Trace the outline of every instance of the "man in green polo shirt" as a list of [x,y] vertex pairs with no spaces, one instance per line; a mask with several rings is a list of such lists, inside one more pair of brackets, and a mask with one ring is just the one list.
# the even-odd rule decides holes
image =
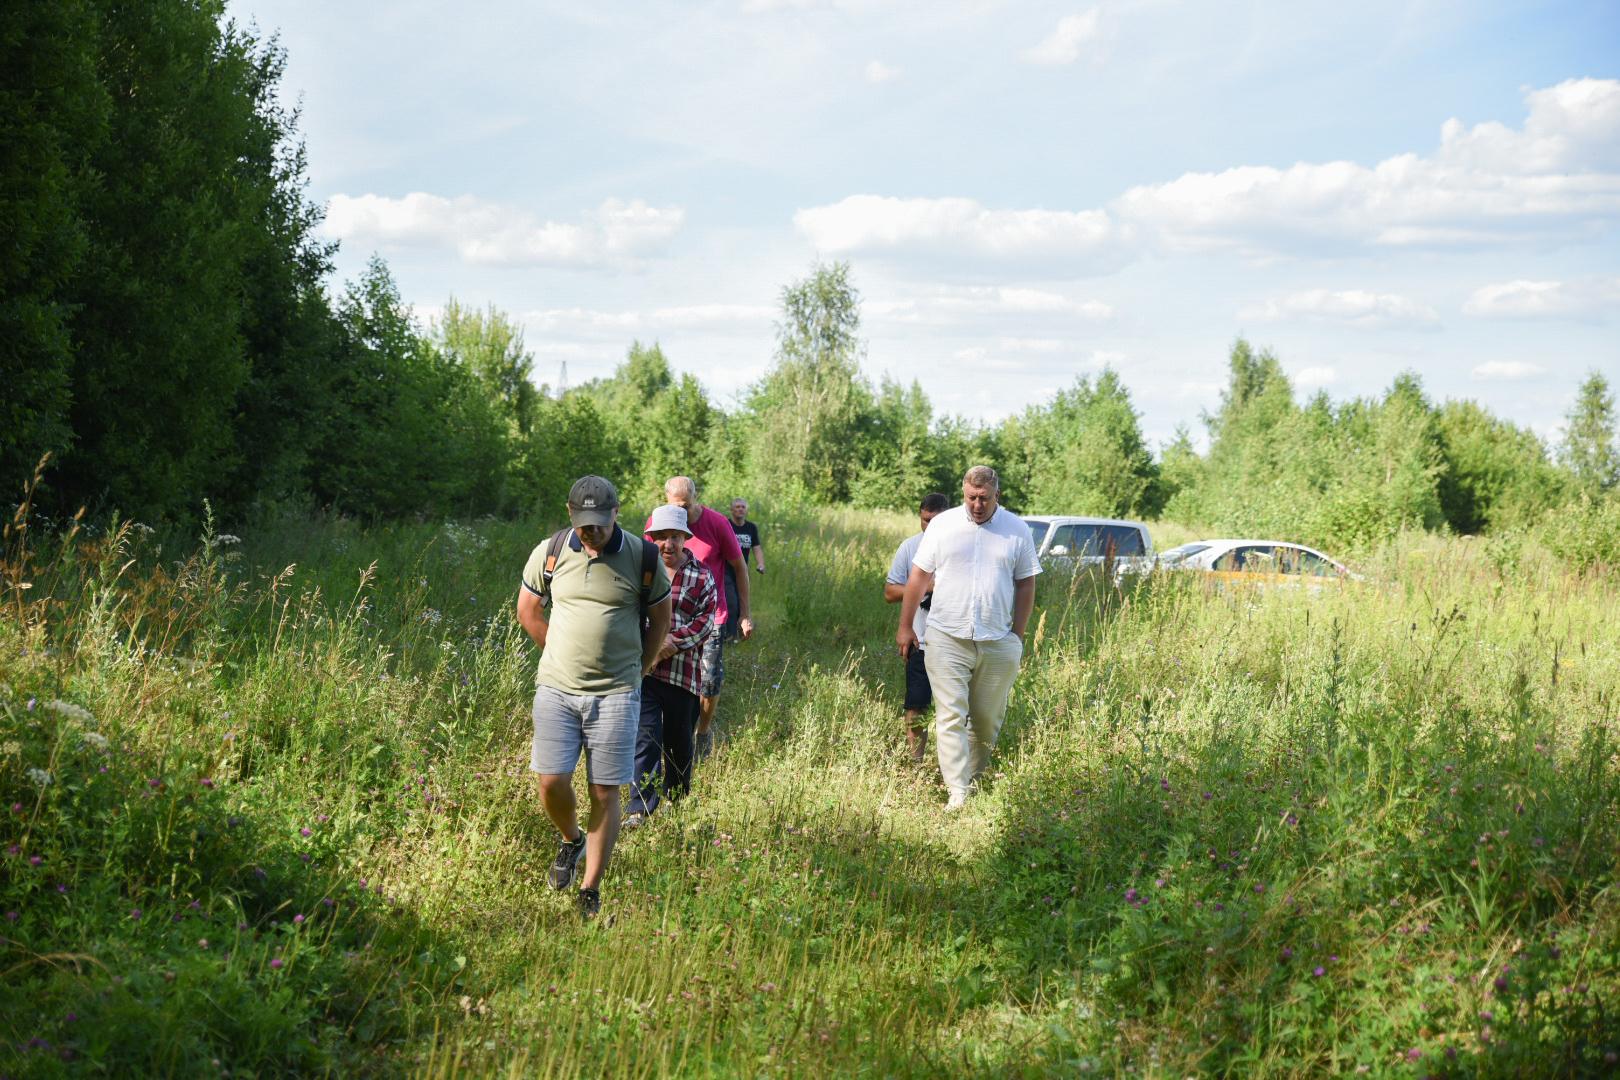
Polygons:
[[[542,804],[564,839],[547,878],[554,889],[566,890],[574,880],[581,856],[585,858],[577,901],[583,918],[592,918],[600,908],[599,887],[621,825],[620,786],[632,782],[642,677],[656,664],[671,621],[670,581],[655,551],[648,561],[641,537],[628,535],[616,525],[620,501],[612,484],[598,476],[584,476],[574,483],[566,503],[573,528],[562,545],[543,542],[533,550],[524,571],[516,609],[520,624],[542,650],[533,710],[534,729],[530,768],[539,775]],[[579,831],[572,778],[582,750],[586,758],[591,808],[585,833]],[[543,610],[549,595],[550,620]]]

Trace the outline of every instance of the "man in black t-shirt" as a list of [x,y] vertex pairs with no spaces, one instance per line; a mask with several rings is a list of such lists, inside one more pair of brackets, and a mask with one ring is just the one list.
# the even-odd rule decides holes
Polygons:
[[[746,500],[739,498],[733,500],[730,507],[730,522],[746,563],[751,553],[754,570],[762,575],[765,571],[761,535],[758,526],[747,519],[748,504]],[[729,564],[725,572],[728,607],[728,617],[724,633],[725,639],[735,639],[738,635],[739,609],[733,598],[738,594],[734,571]]]

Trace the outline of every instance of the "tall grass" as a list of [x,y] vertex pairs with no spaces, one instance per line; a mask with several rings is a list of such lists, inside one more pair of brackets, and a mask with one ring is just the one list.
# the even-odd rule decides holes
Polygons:
[[602,918],[587,926],[543,878],[556,844],[525,769],[534,655],[510,616],[520,566],[545,527],[493,522],[364,530],[344,521],[284,522],[237,542],[211,534],[180,552],[131,526],[29,540],[20,518],[8,533],[0,643],[0,869],[0,1071],[9,1075],[316,1072],[453,1075],[1069,1075],[1075,1073],[1605,1075],[1620,1052],[1615,723],[1620,672],[1611,578],[1572,574],[1532,550],[1497,559],[1484,544],[1413,536],[1361,559],[1368,583],[1318,592],[1212,592],[1193,579],[1162,574],[1121,593],[1084,574],[1042,581],[1035,631],[988,788],[961,816],[946,817],[936,769],[905,764],[893,608],[880,601],[882,575],[909,518],[827,511],[766,521],[769,575],[754,578],[758,639],[729,652],[720,749],[699,771],[694,798],[623,838],[607,877]]

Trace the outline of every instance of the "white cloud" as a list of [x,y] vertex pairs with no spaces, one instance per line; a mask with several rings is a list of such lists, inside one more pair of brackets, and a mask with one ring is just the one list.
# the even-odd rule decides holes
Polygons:
[[1620,278],[1589,278],[1573,282],[1520,280],[1483,286],[1473,292],[1462,308],[1465,313],[1479,317],[1536,319],[1541,318],[1587,319],[1607,317],[1620,311]]
[[890,82],[899,78],[902,72],[900,68],[888,65],[874,59],[868,62],[864,70],[866,80],[872,84],[880,84]]
[[522,319],[527,328],[543,332],[618,335],[640,332],[649,333],[678,329],[704,329],[717,332],[738,331],[768,331],[778,313],[775,308],[753,305],[711,303],[664,307],[642,311],[604,311],[577,307],[571,308],[537,310],[524,313]]
[[919,296],[869,300],[862,305],[863,315],[869,319],[909,324],[947,324],[989,316],[1054,317],[1099,322],[1113,319],[1115,312],[1111,306],[1098,300],[1073,298],[1052,290],[1007,286],[964,286],[939,288]]
[[1079,59],[1084,48],[1098,39],[1100,26],[1101,8],[1093,8],[1083,13],[1064,17],[1047,37],[1022,55],[1027,63],[1045,66],[1068,65]]
[[1511,381],[1528,379],[1542,374],[1544,369],[1537,365],[1526,362],[1514,361],[1491,361],[1474,367],[1470,374],[1476,379],[1488,381]]
[[1371,166],[1345,161],[1287,167],[1242,166],[1215,173],[1189,173],[1167,183],[1132,188],[1112,205],[1119,218],[1152,229],[1168,247],[1184,249],[1232,248],[1250,253],[1341,245],[1387,248],[1475,245],[1530,238],[1539,240],[1591,236],[1613,228],[1620,212],[1620,80],[1581,79],[1527,94],[1529,114],[1522,131],[1493,122],[1466,129],[1457,119],[1442,125],[1440,146],[1432,157],[1402,154]]
[[[1350,161],[1271,166],[1237,166],[1220,172],[1188,173],[1164,183],[1133,187],[1103,207],[1075,210],[991,208],[967,197],[908,198],[861,194],[795,212],[794,225],[818,249],[827,253],[1055,264],[1070,273],[1102,274],[1118,269],[1152,245],[1171,251],[1229,250],[1254,257],[1518,244],[1539,246],[1604,236],[1620,224],[1620,80],[1581,79],[1526,93],[1528,116],[1522,130],[1487,122],[1468,129],[1454,119],[1442,126],[1440,144],[1431,156],[1405,153],[1370,166]],[[1384,322],[1435,322],[1434,312],[1417,305],[1377,310],[1364,317]]]
[[796,211],[793,224],[819,250],[830,253],[869,252],[906,254],[936,252],[994,260],[1061,260],[1076,269],[1099,273],[1116,268],[1124,258],[1121,230],[1106,211],[996,210],[967,198],[899,198],[863,194],[850,196],[835,204]]
[[1309,319],[1362,328],[1408,327],[1436,328],[1439,321],[1437,313],[1428,306],[1396,294],[1380,294],[1362,290],[1341,290],[1311,289],[1264,301],[1241,312],[1239,317],[1269,322],[1296,319]]
[[369,194],[359,196],[335,195],[329,202],[322,232],[334,238],[365,246],[432,247],[453,249],[468,263],[505,267],[531,266],[598,267],[623,264],[662,249],[684,223],[684,211],[678,207],[654,207],[641,200],[607,199],[575,223],[540,221],[532,214],[468,195],[451,198],[416,191],[401,198]]
[[1296,388],[1304,390],[1321,388],[1335,383],[1338,378],[1336,369],[1329,366],[1314,366],[1301,369],[1291,376],[1291,381]]

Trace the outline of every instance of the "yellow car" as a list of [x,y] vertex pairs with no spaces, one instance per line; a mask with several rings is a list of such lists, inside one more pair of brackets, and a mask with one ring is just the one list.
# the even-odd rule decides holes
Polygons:
[[1362,580],[1360,576],[1327,555],[1303,545],[1283,541],[1248,539],[1217,539],[1193,542],[1162,552],[1158,564],[1165,569],[1203,572],[1217,583],[1256,587],[1305,587],[1311,589],[1339,585],[1348,580]]

